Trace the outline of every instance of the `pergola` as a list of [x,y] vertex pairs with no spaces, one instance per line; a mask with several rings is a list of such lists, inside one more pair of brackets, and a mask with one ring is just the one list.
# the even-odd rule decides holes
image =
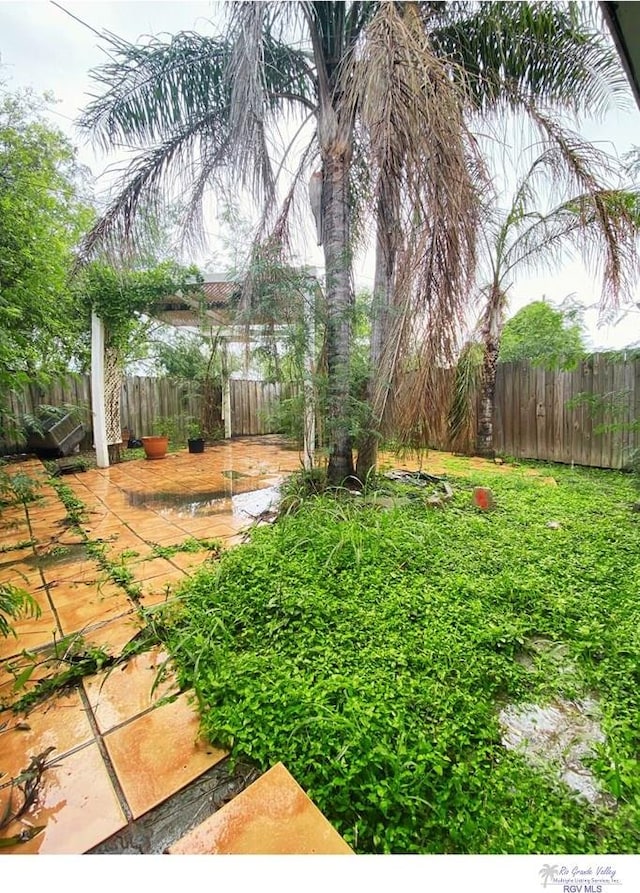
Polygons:
[[[159,321],[177,327],[199,328],[205,322],[216,328],[222,349],[222,412],[226,439],[232,436],[231,395],[229,368],[229,344],[233,342],[262,341],[265,333],[265,321],[256,315],[241,325],[234,321],[234,311],[242,286],[224,274],[208,274],[201,286],[201,296],[192,296],[181,293],[169,296],[154,308],[153,317]],[[94,438],[97,466],[103,468],[109,467],[109,446],[121,443],[119,379],[115,375],[105,352],[105,329],[102,320],[93,312],[92,319],[91,363],[91,392],[94,422]],[[313,463],[315,440],[315,405],[312,379],[315,347],[314,327],[315,313],[315,301],[318,285],[316,270],[309,270],[309,286],[304,296],[304,314],[310,336],[305,364],[304,389],[304,467],[311,468]]]

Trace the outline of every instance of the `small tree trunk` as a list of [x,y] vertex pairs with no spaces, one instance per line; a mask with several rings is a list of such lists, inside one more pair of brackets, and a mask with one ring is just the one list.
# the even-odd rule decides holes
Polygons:
[[327,320],[328,406],[327,423],[330,447],[328,477],[330,484],[339,485],[354,474],[351,432],[350,405],[350,361],[354,299],[351,283],[351,256],[348,187],[349,157],[347,150],[323,151],[323,203],[324,223],[323,227],[326,280]]
[[495,341],[485,345],[485,354],[484,358],[477,431],[476,450],[478,455],[488,458],[494,458],[495,454],[493,442],[493,426],[495,406],[495,390],[499,345]]
[[495,407],[495,388],[500,341],[503,325],[503,318],[505,302],[505,296],[498,284],[494,284],[488,302],[484,324],[482,330],[482,339],[484,350],[483,370],[482,379],[476,443],[476,450],[478,455],[488,458],[494,458],[493,426]]

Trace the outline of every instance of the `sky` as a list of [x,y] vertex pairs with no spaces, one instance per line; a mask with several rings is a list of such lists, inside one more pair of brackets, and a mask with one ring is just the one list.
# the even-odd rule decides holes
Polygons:
[[[51,91],[57,100],[50,119],[78,145],[80,161],[90,167],[97,180],[97,188],[109,182],[115,159],[94,152],[73,124],[81,109],[88,103],[92,87],[88,71],[106,59],[97,35],[48,0],[0,0],[0,79],[7,88],[31,87],[37,92]],[[99,32],[107,30],[132,41],[149,34],[171,34],[181,30],[197,30],[204,33],[214,33],[220,5],[214,2],[192,2],[188,0],[122,0],[107,2],[60,0],[60,5]],[[570,294],[587,307],[597,304],[600,286],[577,259],[551,274],[518,280],[511,291],[510,314],[531,301],[543,298],[557,304]],[[626,110],[611,110],[602,121],[589,121],[581,125],[581,133],[607,151],[621,155],[635,145],[640,147],[640,112],[631,99]],[[633,307],[616,325],[598,326],[596,308],[586,311],[587,336],[590,347],[619,348],[640,342],[640,308]],[[359,261],[356,270],[356,287],[371,288],[373,277],[372,256],[370,252]],[[307,256],[300,260],[318,266],[322,257],[310,238]],[[193,258],[202,265],[204,257]],[[634,299],[640,302],[640,288]]]

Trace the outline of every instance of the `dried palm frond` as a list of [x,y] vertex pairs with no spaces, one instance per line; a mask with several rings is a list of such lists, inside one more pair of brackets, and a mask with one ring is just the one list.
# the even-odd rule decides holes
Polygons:
[[[161,214],[168,200],[180,195],[185,212],[181,222],[187,239],[197,245],[202,241],[204,228],[202,209],[207,188],[215,186],[220,190],[245,185],[265,197],[274,195],[275,177],[269,155],[269,130],[288,107],[294,116],[298,108],[306,116],[314,107],[313,79],[306,54],[280,41],[260,11],[261,4],[239,4],[227,37],[215,38],[192,33],[180,33],[167,42],[153,38],[138,46],[109,35],[111,60],[91,73],[103,92],[92,100],[80,120],[80,125],[103,148],[138,145],[141,150],[125,170],[115,188],[116,196],[88,235],[81,250],[85,258],[106,245],[135,248],[144,240],[144,227],[139,225],[142,210]],[[248,80],[239,74],[250,70],[254,59],[261,65],[260,72]],[[259,21],[265,26],[258,37]]]
[[433,410],[441,398],[442,377],[435,370],[453,362],[457,351],[458,325],[469,299],[475,264],[481,163],[464,117],[468,104],[463,87],[453,82],[450,65],[435,54],[416,5],[383,3],[367,27],[362,51],[344,88],[357,107],[359,118],[367,135],[371,164],[372,194],[378,214],[378,246],[380,266],[386,270],[385,294],[373,296],[384,311],[384,331],[379,338],[380,354],[372,400],[374,418],[382,418],[390,393],[394,403],[394,420],[400,440],[417,437],[428,441]]

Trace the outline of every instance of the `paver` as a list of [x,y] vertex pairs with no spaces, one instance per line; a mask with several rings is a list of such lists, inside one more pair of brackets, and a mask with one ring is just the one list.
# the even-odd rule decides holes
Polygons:
[[[188,693],[179,694],[172,676],[154,688],[155,672],[167,656],[155,649],[101,674],[86,678],[73,693],[53,696],[26,715],[0,711],[0,799],[0,808],[10,795],[9,779],[27,767],[31,757],[50,749],[37,800],[24,817],[0,832],[4,838],[43,824],[46,828],[26,843],[6,849],[2,853],[80,853],[89,850],[187,785],[227,755],[198,737],[199,717]],[[178,553],[174,560],[153,556],[153,545],[176,545],[193,536],[217,539],[230,545],[241,539],[252,518],[234,513],[233,494],[271,486],[285,474],[299,468],[299,454],[267,440],[208,449],[204,454],[178,453],[153,463],[142,460],[68,476],[64,480],[89,510],[83,528],[90,539],[102,538],[109,561],[132,552],[138,553],[123,563],[142,587],[142,606],[159,604],[209,553]],[[18,666],[21,650],[43,648],[69,634],[81,634],[87,643],[104,647],[114,656],[142,629],[138,606],[108,576],[95,559],[82,552],[41,563],[42,573],[29,548],[0,556],[0,579],[25,586],[35,594],[43,610],[40,618],[20,620],[15,626],[19,636],[0,640],[0,703],[8,705],[49,671],[43,663],[34,670],[31,681],[20,693],[13,690],[11,667]],[[66,513],[55,491],[46,486],[47,499],[28,506],[33,527],[40,541],[49,542],[61,532],[70,542],[74,535],[61,526]],[[22,511],[1,519],[18,525],[2,543],[9,546],[25,539]],[[45,479],[47,474],[39,461],[17,465],[18,470]],[[197,514],[183,506],[198,504],[200,495],[223,491],[218,503],[206,499]],[[257,475],[234,482],[222,474],[231,468]],[[152,498],[157,492],[173,494],[173,506]]]

